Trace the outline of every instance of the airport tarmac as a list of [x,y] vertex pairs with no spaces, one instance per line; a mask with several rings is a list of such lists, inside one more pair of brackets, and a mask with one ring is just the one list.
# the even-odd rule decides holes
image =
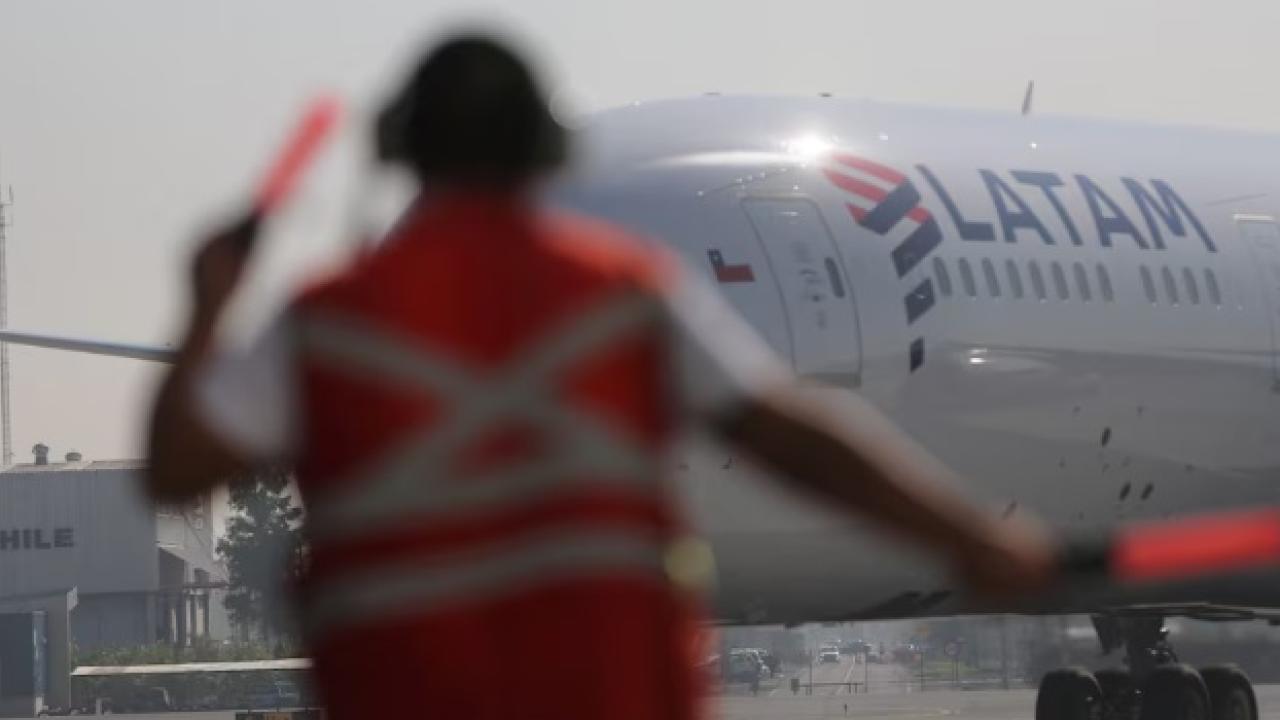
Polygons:
[[[953,720],[1033,720],[1036,691],[1029,689],[1014,690],[984,690],[978,691],[950,690],[806,696],[777,693],[771,696],[729,696],[717,698],[715,711],[711,716],[717,720],[806,720],[814,718],[856,718],[860,720],[924,720],[938,718]],[[1261,685],[1256,687],[1261,720],[1280,720],[1280,685]]]
[[868,686],[872,692],[899,692],[904,685],[913,681],[910,668],[894,663],[865,663],[857,661],[851,655],[842,655],[837,663],[815,663],[811,668],[804,666],[788,668],[779,693],[784,692],[791,693],[787,687],[790,676],[798,677],[803,685],[808,683],[811,671],[815,694],[847,694],[851,691],[848,685],[842,686],[835,683],[854,683],[858,692],[864,692]]
[[[792,695],[788,692],[754,696],[728,696],[717,698],[711,720],[809,720],[815,718],[855,718],[859,720],[931,720],[937,718],[952,720],[1032,720],[1036,693],[1031,689],[970,691],[958,690],[883,692],[851,695],[843,694]],[[206,712],[112,716],[118,720],[234,720],[234,712]],[[1280,685],[1259,685],[1257,689],[1261,720],[1280,720]]]

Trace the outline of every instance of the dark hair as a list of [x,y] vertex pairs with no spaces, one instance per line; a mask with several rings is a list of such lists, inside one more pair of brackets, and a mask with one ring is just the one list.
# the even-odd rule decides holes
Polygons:
[[552,116],[542,92],[527,66],[510,50],[492,39],[467,35],[444,42],[425,57],[397,97],[383,111],[378,120],[377,135],[378,154],[386,161],[406,163],[421,179],[504,184],[522,182],[562,164],[566,154],[565,131]]

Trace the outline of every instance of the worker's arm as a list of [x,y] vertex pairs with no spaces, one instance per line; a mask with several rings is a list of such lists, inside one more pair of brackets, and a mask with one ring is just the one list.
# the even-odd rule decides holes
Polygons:
[[145,489],[153,499],[174,501],[188,499],[212,488],[222,482],[245,473],[252,464],[250,458],[234,449],[209,427],[198,407],[197,384],[211,359],[218,322],[243,273],[249,254],[251,234],[256,231],[256,219],[244,218],[207,239],[194,259],[192,274],[193,296],[192,314],[182,338],[175,361],[162,381],[152,412],[148,440],[148,470]]
[[839,412],[801,393],[794,386],[780,385],[734,404],[714,418],[712,425],[727,441],[742,449],[789,482],[816,495],[826,503],[860,515],[901,537],[948,559],[963,581],[980,592],[996,593],[1042,589],[1049,580],[1056,564],[1055,550],[1044,533],[1027,521],[998,520],[951,490],[953,478],[947,470],[862,399],[851,398],[852,411],[846,414],[843,402]]
[[684,269],[676,268],[665,298],[680,350],[678,360],[684,397],[695,414],[707,421],[716,434],[749,454],[787,482],[817,496],[826,505],[858,515],[947,560],[975,590],[997,593],[1042,588],[1056,562],[1054,547],[1032,521],[999,520],[954,491],[954,476],[865,400],[852,395],[837,408],[828,401],[819,387],[813,394],[802,389],[790,371],[754,331],[711,288]]

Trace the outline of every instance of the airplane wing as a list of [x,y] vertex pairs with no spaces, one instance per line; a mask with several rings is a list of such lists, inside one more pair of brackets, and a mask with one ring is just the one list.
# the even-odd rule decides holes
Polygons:
[[[313,159],[323,140],[330,135],[339,118],[341,105],[335,97],[323,95],[312,100],[274,162],[257,191],[254,208],[255,217],[271,213],[291,195],[303,171]],[[83,338],[71,338],[5,330],[0,330],[0,342],[162,363],[173,363],[176,352],[172,348],[119,343]]]
[[169,347],[129,344],[82,338],[63,337],[29,333],[17,331],[0,330],[0,341],[14,344],[101,355],[164,363],[174,362],[175,351]]

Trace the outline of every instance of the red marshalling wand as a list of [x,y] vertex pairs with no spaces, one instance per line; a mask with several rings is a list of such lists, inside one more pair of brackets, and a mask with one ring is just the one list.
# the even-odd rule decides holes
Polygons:
[[1179,580],[1201,575],[1256,569],[1280,564],[1280,509],[1265,508],[1207,514],[1167,520],[1142,522],[1123,527],[1101,544],[1069,546],[1064,554],[1064,568],[1068,573],[1091,574],[1101,573],[1120,583],[1142,583]]
[[315,98],[306,107],[304,112],[259,186],[254,199],[254,210],[261,215],[266,215],[278,209],[291,195],[304,171],[313,160],[322,144],[337,124],[341,111],[341,105],[336,97],[326,95]]
[[263,218],[276,211],[290,198],[306,169],[313,161],[323,143],[337,125],[342,106],[336,97],[325,95],[316,98],[309,102],[299,120],[256,189],[250,210],[231,231],[239,244],[247,250],[253,245]]

